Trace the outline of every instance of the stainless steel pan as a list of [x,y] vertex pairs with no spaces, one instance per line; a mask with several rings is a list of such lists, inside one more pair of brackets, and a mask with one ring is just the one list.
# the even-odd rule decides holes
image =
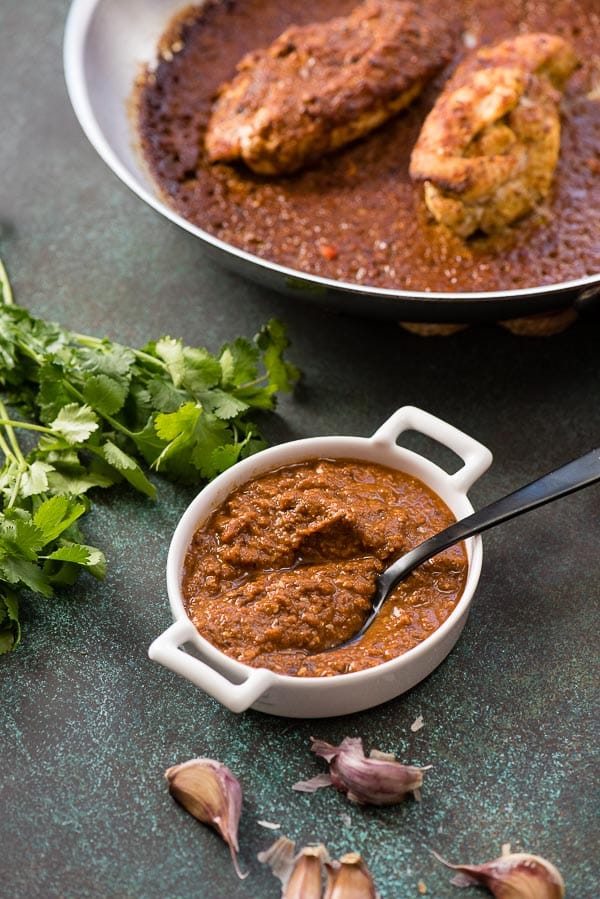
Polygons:
[[158,196],[132,145],[132,132],[127,110],[133,83],[141,65],[154,59],[159,38],[172,15],[185,4],[178,0],[74,0],[67,21],[64,46],[64,62],[67,87],[75,112],[89,140],[114,173],[142,199],[166,218],[199,238],[205,251],[227,267],[254,281],[291,297],[327,305],[348,313],[383,316],[414,322],[464,322],[514,318],[571,306],[583,309],[600,301],[600,273],[568,282],[509,291],[450,293],[382,289],[337,281],[304,273],[278,265],[229,245],[190,223],[166,206]]

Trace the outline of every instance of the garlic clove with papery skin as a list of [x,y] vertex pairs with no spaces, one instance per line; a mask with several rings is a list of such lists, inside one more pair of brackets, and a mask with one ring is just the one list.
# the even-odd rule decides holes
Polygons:
[[200,821],[214,828],[229,846],[234,868],[240,879],[248,876],[240,871],[237,859],[238,845],[238,830],[242,801],[242,792],[240,783],[227,766],[216,760],[205,758],[196,758],[170,767],[165,773],[170,794],[193,816]]
[[499,858],[480,865],[454,865],[449,863],[434,852],[434,856],[445,865],[459,873],[451,882],[458,886],[481,885],[485,887],[498,899],[563,899],[565,892],[564,881],[558,869],[550,862],[542,857],[525,853],[511,853],[508,848]]
[[378,895],[369,871],[366,865],[359,854],[353,852],[345,855],[338,861],[326,863],[327,880],[324,899],[377,899]]
[[281,899],[321,899],[322,891],[323,863],[329,859],[326,849],[322,844],[304,847],[297,855],[294,842],[283,835],[268,849],[258,854],[258,860],[269,865],[273,873],[282,883]]
[[413,794],[418,800],[423,779],[423,771],[428,769],[402,764],[392,755],[373,750],[369,756],[365,756],[361,738],[346,737],[338,747],[321,740],[312,738],[311,750],[329,763],[329,775],[319,775],[313,779],[295,784],[293,789],[306,792],[311,792],[320,787],[330,784],[347,795],[350,800],[363,804],[388,805],[403,801],[408,795]]

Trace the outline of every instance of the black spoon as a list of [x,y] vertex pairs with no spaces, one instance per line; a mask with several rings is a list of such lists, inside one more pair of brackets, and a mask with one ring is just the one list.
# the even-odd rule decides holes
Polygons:
[[390,593],[399,581],[403,579],[422,563],[454,544],[537,507],[569,494],[600,480],[600,448],[597,448],[549,473],[508,495],[495,501],[452,525],[421,543],[394,562],[378,576],[370,613],[358,632],[354,636],[340,644],[321,651],[336,650],[352,644],[361,638],[374,621]]

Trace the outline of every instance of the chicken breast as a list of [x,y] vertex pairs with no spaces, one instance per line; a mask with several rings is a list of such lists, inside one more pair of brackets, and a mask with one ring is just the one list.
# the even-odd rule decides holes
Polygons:
[[425,121],[411,156],[410,173],[415,180],[424,181],[425,201],[435,219],[464,238],[479,230],[489,233],[501,230],[534,208],[549,192],[560,150],[560,101],[562,88],[578,63],[571,45],[560,37],[542,33],[529,33],[507,40],[494,47],[481,49],[460,64]]
[[452,29],[438,17],[402,0],[365,0],[349,15],[322,23],[290,27],[268,48],[247,55],[239,64],[237,77],[221,88],[207,130],[205,142],[210,161],[233,161],[241,159],[256,172],[269,175],[292,172],[374,129],[411,102],[435,72],[450,58],[453,42]]

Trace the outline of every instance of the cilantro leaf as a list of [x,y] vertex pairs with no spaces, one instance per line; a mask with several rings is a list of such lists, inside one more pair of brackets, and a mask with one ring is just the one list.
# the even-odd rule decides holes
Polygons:
[[187,398],[186,393],[177,388],[171,383],[154,377],[147,385],[147,403],[152,405],[153,409],[162,412],[175,412]]
[[104,374],[96,374],[85,379],[83,391],[83,396],[88,406],[94,408],[99,413],[105,415],[113,415],[123,408],[128,392],[128,384]]
[[83,515],[87,508],[85,503],[74,501],[64,495],[57,495],[45,500],[36,510],[33,516],[33,523],[43,536],[44,543],[47,544],[55,540],[69,528],[78,519]]
[[0,655],[15,649],[20,641],[21,631],[19,620],[19,608],[18,597],[12,590],[5,588],[0,594]]
[[154,351],[158,358],[163,360],[173,384],[176,388],[182,385],[185,373],[185,363],[182,342],[169,337],[163,337],[154,344]]
[[66,406],[73,400],[64,377],[64,367],[53,359],[48,361],[40,367],[39,376],[39,382],[38,403],[41,421],[49,422],[56,418],[62,408]]
[[41,494],[46,492],[49,486],[48,477],[49,473],[55,470],[51,464],[36,459],[26,470],[22,475],[20,487],[23,497],[27,497]]
[[153,499],[156,499],[156,488],[148,479],[139,465],[131,456],[127,454],[111,441],[107,440],[103,446],[103,451],[104,457],[109,465],[113,466],[131,485],[141,492]]
[[265,367],[269,376],[269,390],[274,393],[278,390],[289,392],[300,375],[299,368],[285,360],[283,354],[289,344],[285,329],[281,322],[274,319],[268,322],[261,330],[255,339],[258,347],[262,352]]
[[201,394],[201,401],[204,408],[208,411],[212,412],[216,417],[224,420],[236,418],[247,411],[249,407],[248,403],[229,393],[215,388],[209,392]]
[[106,561],[102,552],[96,548],[78,543],[65,543],[48,555],[43,557],[51,561],[59,561],[66,562],[83,567],[94,576],[99,579],[104,578],[106,571]]
[[70,403],[62,408],[51,424],[52,429],[70,444],[84,443],[99,426],[97,417],[91,408],[86,405],[81,406],[76,403]]
[[231,385],[238,386],[257,377],[259,357],[259,347],[246,338],[238,338],[231,343],[225,345],[221,350],[219,359],[222,369],[222,380],[224,385]]
[[34,562],[23,558],[17,555],[0,555],[0,577],[11,585],[18,585],[23,586],[46,597],[52,596],[53,591],[47,578],[39,566]]
[[185,367],[183,383],[192,395],[196,394],[218,385],[222,376],[222,369],[217,359],[205,350],[200,348],[183,347],[183,355]]
[[37,553],[44,545],[44,534],[31,519],[30,515],[27,511],[11,510],[0,517],[0,555],[19,556],[30,561],[36,561]]

